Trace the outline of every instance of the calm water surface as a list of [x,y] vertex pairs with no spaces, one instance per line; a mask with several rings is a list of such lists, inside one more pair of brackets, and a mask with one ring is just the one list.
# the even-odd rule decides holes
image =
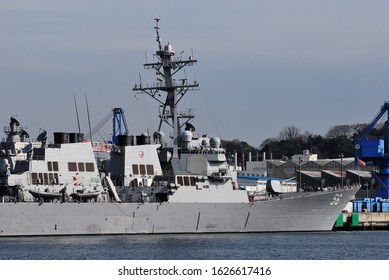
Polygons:
[[0,238],[0,260],[44,260],[48,259],[61,260],[119,260],[126,259],[149,260],[192,260],[225,259],[239,260],[248,259],[279,260],[318,260],[322,259],[339,260],[379,259],[384,260],[389,260],[389,231],[366,231],[362,232],[337,232],[315,233],[286,233],[220,234],[148,235],[110,236],[33,237],[9,238]]

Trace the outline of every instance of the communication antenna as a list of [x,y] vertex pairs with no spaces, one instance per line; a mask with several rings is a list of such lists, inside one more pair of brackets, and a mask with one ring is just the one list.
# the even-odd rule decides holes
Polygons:
[[89,110],[88,101],[86,93],[85,94],[86,104],[88,119],[89,131],[90,135],[90,139],[91,145],[93,141],[92,140],[92,135],[91,126],[90,117]]
[[142,87],[142,80],[140,72],[139,72],[140,86],[141,89]]
[[159,51],[162,51],[161,38],[160,39],[159,28],[160,30],[159,24],[160,18],[156,18],[154,19],[156,22],[156,26],[154,27],[156,31],[157,37],[156,42],[157,40]]
[[74,98],[75,108],[77,120],[78,128],[79,133],[81,133],[80,124],[78,110],[76,100],[75,94],[74,93]]

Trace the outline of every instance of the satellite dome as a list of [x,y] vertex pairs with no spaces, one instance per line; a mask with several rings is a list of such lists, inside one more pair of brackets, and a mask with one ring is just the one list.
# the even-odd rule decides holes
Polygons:
[[210,145],[209,139],[207,138],[205,139],[203,139],[201,143],[201,145],[205,147],[209,147]]
[[166,46],[165,44],[164,51],[167,53],[174,54],[174,52],[172,47],[170,43],[169,42]]
[[212,137],[210,140],[210,144],[211,148],[220,148],[221,140],[217,137]]
[[192,133],[189,131],[183,131],[181,135],[181,138],[183,142],[190,142],[192,139]]

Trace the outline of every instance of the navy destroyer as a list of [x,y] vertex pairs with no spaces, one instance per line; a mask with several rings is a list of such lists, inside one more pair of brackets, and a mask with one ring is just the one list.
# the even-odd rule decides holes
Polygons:
[[[110,157],[100,170],[95,157],[93,146],[80,133],[54,132],[54,143],[48,143],[46,131],[42,131],[36,140],[31,140],[28,134],[20,125],[17,119],[11,118],[9,126],[4,129],[6,136],[0,147],[0,236],[71,235],[105,234],[178,233],[270,232],[299,231],[327,231],[332,229],[337,217],[357,192],[357,188],[326,188],[316,192],[299,191],[281,194],[273,192],[258,201],[252,201],[247,191],[237,187],[236,167],[227,163],[226,155],[219,138],[203,134],[196,136],[195,128],[191,121],[194,116],[191,111],[178,111],[178,104],[186,94],[199,88],[198,82],[189,83],[186,78],[176,79],[182,69],[197,62],[192,56],[186,59],[176,56],[170,43],[162,47],[157,18],[156,31],[158,48],[155,54],[156,62],[143,64],[146,69],[151,69],[157,73],[157,81],[151,86],[136,85],[133,89],[137,94],[147,94],[160,103],[160,120],[158,131],[151,136],[144,134],[135,137],[125,134],[117,136],[117,143],[111,146]],[[170,137],[165,137],[161,129],[164,123],[173,129]],[[172,145],[167,144],[166,138],[172,139]]]

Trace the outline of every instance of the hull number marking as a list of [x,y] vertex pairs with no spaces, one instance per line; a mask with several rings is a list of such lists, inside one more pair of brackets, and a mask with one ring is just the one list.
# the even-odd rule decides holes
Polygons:
[[339,202],[341,197],[342,197],[342,194],[336,194],[333,199],[331,203],[330,204],[331,206],[338,205]]

